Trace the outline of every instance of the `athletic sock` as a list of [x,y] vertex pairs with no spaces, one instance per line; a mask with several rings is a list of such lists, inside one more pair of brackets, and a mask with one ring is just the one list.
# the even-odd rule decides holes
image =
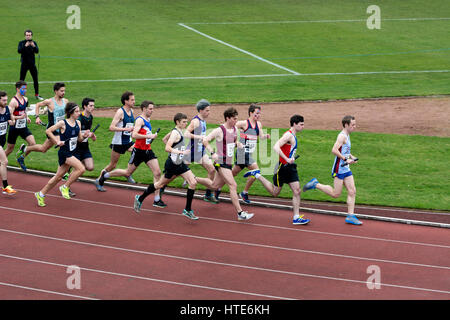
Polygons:
[[191,206],[195,191],[195,189],[188,189],[187,192],[186,207],[184,208],[188,211],[191,211]]
[[9,185],[8,184],[7,180],[3,180],[3,188],[5,188]]
[[295,214],[297,215],[294,215],[293,219],[295,220],[301,217],[299,216],[301,215]]
[[248,194],[248,191],[244,191],[246,190],[242,191],[243,194]]
[[41,197],[45,197],[45,196],[40,190],[39,194]]
[[261,174],[259,173],[257,173],[253,176],[257,179],[259,179],[260,176],[261,178]]
[[138,200],[142,203],[148,195],[152,194],[156,190],[154,186],[154,184],[150,184],[144,192],[139,198]]
[[205,196],[209,198],[210,196],[211,198],[211,190],[210,189],[206,189],[206,191]]
[[157,202],[161,199],[159,195],[155,195],[154,200],[154,202]]

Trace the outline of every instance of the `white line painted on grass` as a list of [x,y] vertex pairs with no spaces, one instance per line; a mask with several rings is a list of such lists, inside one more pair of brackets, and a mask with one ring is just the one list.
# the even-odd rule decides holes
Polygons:
[[[394,74],[403,74],[426,73],[448,73],[450,70],[446,69],[442,70],[405,70],[397,71],[393,70],[383,71],[374,71],[352,72],[343,72],[335,73],[331,72],[327,73],[313,73],[291,74],[270,74],[248,75],[234,75],[212,76],[181,77],[141,78],[108,79],[96,79],[74,80],[64,80],[38,81],[42,84],[52,84],[56,82],[75,83],[85,83],[108,82],[128,82],[151,81],[160,81],[183,80],[203,80],[226,79],[251,78],[279,77],[320,76],[341,76],[364,75]],[[17,82],[0,82],[0,84],[7,85],[15,84]]]
[[[350,19],[332,20],[327,19],[323,20],[298,20],[276,21],[258,21],[250,22],[252,21],[242,22],[189,22],[184,24],[195,25],[237,25],[241,24],[245,25],[258,24],[285,24],[308,23],[330,23],[353,22],[366,22],[368,19]],[[382,21],[429,21],[450,20],[450,18],[446,17],[432,17],[428,18],[386,18],[380,20]]]
[[194,28],[188,26],[182,23],[177,24],[187,29],[205,37],[209,39],[217,42],[224,45],[236,50],[253,57],[256,59],[269,64],[276,67],[289,72],[295,75],[301,74],[297,72],[280,65],[263,58],[243,49],[240,48],[223,41],[208,35],[202,32],[201,32]]

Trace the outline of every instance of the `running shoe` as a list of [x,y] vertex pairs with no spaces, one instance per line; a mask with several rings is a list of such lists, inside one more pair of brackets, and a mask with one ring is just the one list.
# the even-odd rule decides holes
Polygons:
[[59,188],[60,191],[62,195],[65,199],[71,199],[70,195],[69,194],[69,188],[67,186],[63,185],[62,184]]
[[205,195],[203,199],[204,201],[209,202],[214,204],[218,204],[219,203],[218,199],[214,196],[213,195],[207,196]]
[[215,193],[215,203],[219,203],[219,196],[221,192],[220,188],[219,190],[216,190]]
[[161,208],[164,208],[168,206],[161,200],[163,199],[161,199],[157,201],[154,201],[153,206]]
[[140,197],[139,195],[135,195],[134,204],[134,211],[137,213],[139,213],[141,209],[142,204],[143,203],[139,201],[139,197]]
[[40,196],[39,192],[37,192],[34,194],[38,202],[38,206],[44,207],[46,206],[45,202],[45,198]]
[[240,211],[242,212],[238,213],[238,220],[247,220],[251,219],[254,215],[254,214],[246,212],[247,211]]
[[250,176],[254,178],[256,178],[256,174],[259,174],[260,172],[259,168],[254,170],[247,171],[244,175],[244,178],[246,178]]
[[95,181],[95,185],[98,191],[102,192],[106,192],[107,191],[103,188],[104,187],[100,185],[99,180],[100,179],[96,179]]
[[251,202],[248,197],[248,193],[241,192],[240,195],[240,196],[243,201],[244,202],[248,204],[252,203]]
[[182,214],[192,220],[196,220],[200,219],[196,216],[195,215],[193,210],[188,211],[185,209],[184,209]]
[[23,155],[21,156],[18,158],[17,157],[17,161],[22,169],[22,170],[26,172],[27,171],[27,167],[25,166],[24,159]]
[[26,146],[26,144],[21,144],[21,145],[18,150],[16,154],[16,158],[18,158],[22,156],[25,152]]
[[69,173],[67,171],[67,174],[66,172],[62,178],[63,180],[67,181],[69,177]]
[[67,192],[69,192],[69,196],[71,197],[75,197],[76,195],[75,191],[74,193],[69,187],[69,191]]
[[16,194],[16,190],[14,190],[10,185],[6,186],[8,187],[2,188],[2,192],[3,194],[12,195]]
[[315,178],[312,179],[307,183],[303,186],[303,192],[304,192],[311,189],[315,189],[317,184],[318,184],[318,180]]
[[43,101],[45,99],[39,95],[35,95],[35,98],[40,101]]
[[351,214],[347,216],[345,220],[346,223],[356,225],[362,225],[362,222],[358,220],[356,216],[353,214]]
[[130,176],[127,177],[127,182],[134,184],[136,184],[136,182],[133,178],[131,174]]
[[311,221],[308,219],[303,219],[303,215],[296,219],[293,219],[293,224],[296,225],[303,225],[308,223]]

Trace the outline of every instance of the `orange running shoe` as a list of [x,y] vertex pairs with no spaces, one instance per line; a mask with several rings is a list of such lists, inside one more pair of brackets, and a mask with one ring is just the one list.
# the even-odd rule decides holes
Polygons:
[[2,193],[5,194],[11,195],[16,194],[16,190],[14,190],[10,185],[6,186],[8,187],[2,188]]

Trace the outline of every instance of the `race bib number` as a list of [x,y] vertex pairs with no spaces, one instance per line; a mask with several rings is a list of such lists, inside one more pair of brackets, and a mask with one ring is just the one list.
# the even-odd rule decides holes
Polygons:
[[[148,137],[145,141],[146,145],[150,145],[152,140],[153,139],[148,139]],[[146,129],[147,132],[146,135],[152,134],[152,131],[147,128]]]
[[[132,123],[127,123],[125,126],[125,128],[133,128],[134,124]],[[123,134],[129,136],[131,136],[131,131],[124,131]]]
[[[87,130],[83,130],[81,131],[82,137],[84,135]],[[88,139],[90,138],[86,138],[81,142],[85,143],[83,142],[88,142]]]
[[77,141],[78,137],[72,137],[71,139],[70,137],[69,144],[69,151],[71,151],[75,150],[75,149],[77,145]]
[[0,123],[0,135],[5,135],[7,131],[8,122],[7,124],[7,122],[4,122]]
[[253,153],[255,150],[257,143],[257,141],[255,140],[247,140],[246,143],[245,147],[245,151],[248,153]]
[[[185,146],[181,146],[180,151],[184,151],[183,152],[187,149],[186,148]],[[182,160],[184,156],[184,154],[179,154],[179,159]]]
[[25,117],[24,119],[20,119],[16,120],[16,125],[14,126],[18,129],[21,129],[26,127],[27,121],[27,120]]
[[235,143],[230,143],[226,144],[226,147],[227,157],[233,157],[234,153],[235,145]]

